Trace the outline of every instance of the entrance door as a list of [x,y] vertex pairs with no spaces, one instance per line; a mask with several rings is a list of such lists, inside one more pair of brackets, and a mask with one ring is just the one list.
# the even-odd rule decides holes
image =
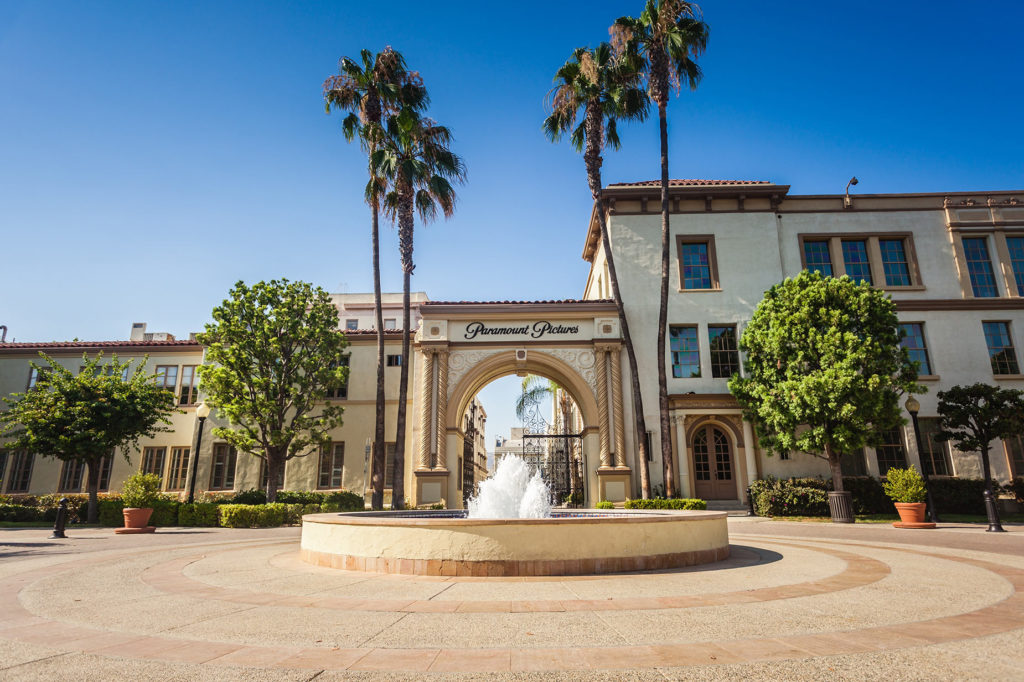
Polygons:
[[708,425],[699,428],[693,436],[692,448],[695,472],[695,493],[697,497],[705,500],[722,499],[738,499],[734,478],[734,464],[729,440],[724,432],[716,427]]

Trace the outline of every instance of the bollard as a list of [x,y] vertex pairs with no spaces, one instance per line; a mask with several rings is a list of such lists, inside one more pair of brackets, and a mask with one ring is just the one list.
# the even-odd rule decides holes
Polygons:
[[59,503],[52,535],[49,537],[52,539],[66,539],[65,529],[68,511],[68,502],[67,498],[61,498]]
[[746,489],[746,493],[748,502],[748,511],[746,516],[751,517],[757,516],[756,512],[754,508],[754,501],[752,496],[751,487],[748,486]]

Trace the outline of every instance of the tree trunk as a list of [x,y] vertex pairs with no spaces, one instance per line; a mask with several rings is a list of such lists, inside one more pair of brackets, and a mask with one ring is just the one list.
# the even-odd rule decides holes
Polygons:
[[659,307],[657,353],[660,438],[666,497],[675,497],[675,475],[672,456],[671,429],[667,388],[666,351],[668,292],[670,265],[668,186],[669,181],[667,127],[667,105],[663,102],[659,102],[659,118],[661,161],[661,274]]
[[371,508],[378,511],[383,509],[384,476],[386,467],[385,426],[385,358],[379,248],[379,208],[375,205],[372,210],[372,247],[375,315],[377,348],[377,363],[374,442],[372,446],[371,475],[372,485]]
[[267,503],[272,503],[276,501],[276,497],[278,490],[278,484],[279,472],[284,468],[284,450],[279,447],[267,448],[265,463],[265,469],[267,473],[266,495]]
[[400,187],[399,224],[399,244],[403,273],[403,311],[402,348],[396,431],[396,441],[394,459],[394,472],[392,486],[392,510],[404,508],[404,458],[408,385],[411,316],[410,311],[410,297],[411,275],[414,268],[413,259],[413,238],[414,224],[412,187],[407,183]]
[[841,468],[841,453],[836,453],[830,444],[825,446],[825,451],[831,474],[834,492],[841,492],[844,490],[843,483],[843,476]]
[[992,439],[987,439],[983,441],[985,444],[980,452],[982,459],[986,501],[986,513],[989,518],[990,529],[994,526],[1002,531],[1001,522],[999,516],[997,500],[993,488],[991,474],[988,443]]
[[87,461],[87,492],[89,497],[87,509],[87,522],[91,524],[98,523],[98,489],[100,474],[102,467],[103,456],[97,458],[93,458]]

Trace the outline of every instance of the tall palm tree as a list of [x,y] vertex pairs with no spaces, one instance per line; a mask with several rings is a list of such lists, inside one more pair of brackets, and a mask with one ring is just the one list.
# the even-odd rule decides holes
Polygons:
[[[639,77],[635,55],[626,53],[617,56],[606,42],[594,49],[578,48],[554,76],[555,86],[549,95],[551,112],[543,124],[544,131],[552,141],[557,141],[571,129],[570,140],[577,151],[583,151],[589,185],[595,204],[603,249],[608,267],[608,273],[629,363],[638,451],[642,498],[649,498],[651,492],[646,440],[646,429],[636,356],[625,310],[620,293],[607,221],[609,216],[603,200],[603,187],[601,178],[602,152],[606,145],[616,149],[621,145],[616,126],[618,120],[642,120],[646,117],[649,99],[639,86]],[[581,112],[583,120],[577,125]]]
[[[422,109],[429,101],[418,74],[408,71],[403,56],[388,46],[376,55],[365,49],[360,52],[360,62],[344,56],[339,63],[339,74],[328,78],[323,85],[325,108],[328,113],[333,109],[349,112],[342,122],[343,133],[349,142],[358,137],[364,150],[371,156],[379,144],[379,132],[383,116],[393,113],[403,106]],[[371,164],[370,177],[365,190],[365,198],[372,210],[372,225],[371,230],[377,363],[374,440],[372,449],[371,470],[372,488],[371,505],[374,510],[383,509],[383,495],[385,480],[385,411],[384,338],[379,255],[379,213],[381,199],[387,189],[385,179],[375,174]]]
[[694,91],[703,76],[696,59],[705,51],[710,30],[702,18],[699,7],[694,3],[677,0],[648,0],[639,18],[621,17],[610,27],[616,52],[625,55],[634,55],[640,59],[650,95],[658,107],[660,132],[662,240],[661,277],[657,348],[659,391],[660,437],[667,497],[675,496],[675,478],[671,452],[671,430],[667,392],[666,347],[668,293],[670,262],[668,185],[669,181],[668,160],[667,108],[670,90],[679,91],[683,82]]
[[395,476],[392,489],[392,509],[401,509],[404,505],[404,462],[410,340],[410,279],[415,267],[413,261],[414,221],[416,213],[424,224],[435,218],[439,210],[447,218],[453,215],[457,196],[451,182],[464,182],[466,171],[463,160],[448,148],[453,138],[448,129],[423,116],[413,107],[405,107],[396,113],[388,116],[379,131],[381,144],[371,156],[371,165],[379,176],[387,179],[390,188],[384,198],[383,207],[387,215],[398,225],[400,254],[403,273],[403,321],[402,354],[394,463]]

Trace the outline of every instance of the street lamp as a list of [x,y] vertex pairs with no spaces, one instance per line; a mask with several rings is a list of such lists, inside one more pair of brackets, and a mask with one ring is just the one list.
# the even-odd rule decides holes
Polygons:
[[926,490],[929,520],[933,523],[939,523],[939,518],[934,503],[930,486],[928,470],[924,463],[924,452],[919,428],[918,415],[920,408],[920,403],[915,399],[913,395],[910,395],[905,402],[905,407],[911,416],[917,449],[922,470],[922,474]]
[[188,504],[194,503],[196,480],[198,465],[198,460],[205,422],[210,413],[211,409],[204,400],[196,407],[196,415],[199,421],[199,425],[196,445],[194,454],[192,457],[192,467],[189,486]]

